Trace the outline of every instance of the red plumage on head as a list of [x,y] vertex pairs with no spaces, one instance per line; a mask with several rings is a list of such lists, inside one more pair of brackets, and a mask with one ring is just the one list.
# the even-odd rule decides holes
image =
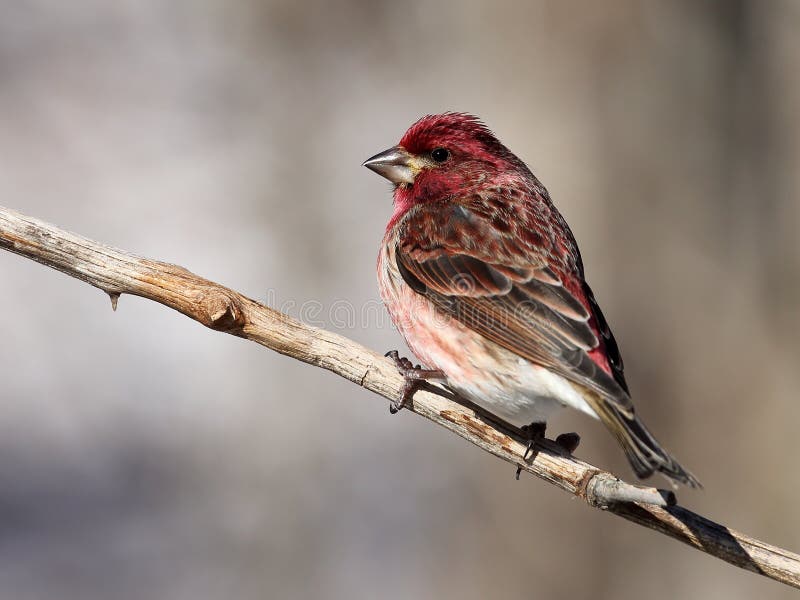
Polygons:
[[477,116],[459,112],[449,112],[441,114],[425,116],[412,125],[401,138],[399,145],[412,155],[428,159],[436,148],[444,148],[449,154],[448,160],[442,164],[423,168],[417,176],[413,185],[400,185],[395,191],[395,210],[389,223],[390,227],[415,204],[432,203],[456,194],[469,194],[489,185],[506,185],[516,181],[529,180],[539,185],[524,163],[503,145],[486,125]]
[[456,112],[448,112],[442,114],[425,116],[412,125],[405,133],[400,141],[400,145],[411,153],[420,155],[430,151],[439,146],[449,144],[457,146],[467,152],[494,149],[502,146],[490,129],[477,117],[471,114]]

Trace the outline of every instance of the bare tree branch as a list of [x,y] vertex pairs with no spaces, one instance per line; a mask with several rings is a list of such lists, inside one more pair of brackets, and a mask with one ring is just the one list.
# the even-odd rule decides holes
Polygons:
[[[180,312],[210,328],[244,338],[307,363],[322,367],[390,400],[399,399],[404,382],[391,361],[343,336],[304,324],[221,285],[196,276],[182,267],[146,259],[97,243],[0,206],[0,246],[89,283],[110,295],[113,307],[121,294],[130,294],[153,300]],[[422,391],[415,394],[412,411],[453,432],[486,451],[584,500],[588,504],[669,536],[730,563],[794,587],[800,587],[800,555],[767,544],[734,531],[676,505],[672,492],[630,485],[612,474],[566,454],[559,446],[547,440],[537,443],[532,457],[524,461],[525,443],[517,433],[489,420],[472,409],[440,395]]]

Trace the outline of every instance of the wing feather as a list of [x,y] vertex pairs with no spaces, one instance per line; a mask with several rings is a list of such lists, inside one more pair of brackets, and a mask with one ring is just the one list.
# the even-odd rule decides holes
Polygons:
[[[561,275],[565,270],[565,264],[552,264],[553,258],[536,246],[522,247],[509,237],[493,239],[500,235],[482,215],[459,205],[454,217],[474,229],[473,238],[483,239],[487,244],[463,244],[464,231],[455,232],[457,228],[436,226],[447,221],[440,208],[434,220],[424,208],[410,213],[400,231],[396,251],[398,270],[412,289],[430,299],[438,309],[499,345],[534,363],[545,367],[601,395],[625,415],[633,416],[633,409],[621,369],[622,361],[608,326],[583,278],[578,260],[573,266],[574,272]],[[589,355],[602,344],[609,351],[610,375]],[[565,285],[564,277],[568,275],[575,277],[588,292],[582,295]],[[493,245],[507,251],[488,260],[485,245]],[[424,232],[427,247],[420,247],[420,232]],[[403,231],[413,231],[413,236],[405,237]]]

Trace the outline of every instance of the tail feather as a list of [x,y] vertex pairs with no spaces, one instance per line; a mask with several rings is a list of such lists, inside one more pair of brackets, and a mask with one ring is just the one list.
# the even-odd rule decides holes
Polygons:
[[625,415],[612,405],[600,398],[594,397],[590,403],[600,419],[611,432],[621,445],[634,471],[639,478],[647,478],[657,471],[673,480],[693,488],[702,488],[700,482],[660,445],[644,424],[635,414]]

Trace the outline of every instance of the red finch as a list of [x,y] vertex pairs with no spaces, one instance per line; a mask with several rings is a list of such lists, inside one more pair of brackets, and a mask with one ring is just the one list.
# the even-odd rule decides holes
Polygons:
[[[515,426],[536,424],[539,431],[555,409],[568,405],[601,420],[619,442],[638,477],[645,478],[658,471],[676,481],[695,487],[700,483],[664,450],[636,415],[624,376],[620,350],[585,278],[581,257],[570,228],[553,204],[546,189],[519,158],[509,151],[478,118],[461,112],[422,117],[404,135],[398,145],[367,159],[364,165],[394,183],[394,207],[378,258],[379,291],[396,326],[425,368],[415,371],[406,359],[398,363],[407,380],[439,379],[460,395]],[[395,412],[413,395],[414,385],[409,385],[402,401],[393,407]]]

